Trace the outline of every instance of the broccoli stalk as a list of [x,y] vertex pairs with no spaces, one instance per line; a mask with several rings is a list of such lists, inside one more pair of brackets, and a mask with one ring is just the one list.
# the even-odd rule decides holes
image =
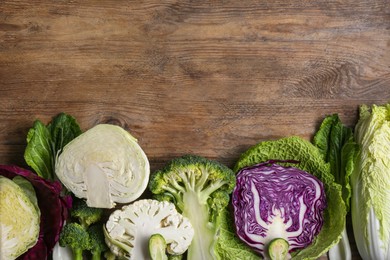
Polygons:
[[60,235],[59,242],[60,246],[64,247],[67,246],[71,248],[73,252],[74,258],[76,260],[82,260],[83,258],[83,251],[85,250],[89,250],[90,248],[90,242],[89,235],[87,232],[80,224],[76,223],[67,223],[64,227]]
[[195,232],[193,240],[188,250],[187,258],[190,260],[207,259],[217,259],[214,247],[219,231],[219,215],[222,210],[227,207],[230,198],[229,195],[232,191],[235,185],[235,173],[227,167],[217,162],[206,159],[202,157],[191,155],[187,155],[182,157],[174,159],[162,169],[158,171],[152,176],[149,187],[152,193],[155,194],[157,199],[172,201],[185,217],[189,219],[193,227]]

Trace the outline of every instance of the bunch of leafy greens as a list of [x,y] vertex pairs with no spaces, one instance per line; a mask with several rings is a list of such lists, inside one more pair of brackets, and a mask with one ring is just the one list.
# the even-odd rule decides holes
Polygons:
[[342,232],[345,226],[345,222],[336,220],[345,219],[347,213],[345,204],[342,197],[342,186],[336,183],[330,169],[330,164],[326,162],[318,148],[311,143],[301,138],[292,136],[273,141],[264,141],[252,147],[242,154],[235,166],[234,171],[237,172],[242,168],[271,160],[291,160],[298,161],[298,164],[282,163],[286,166],[292,166],[312,174],[318,178],[324,185],[325,193],[328,205],[324,212],[324,225],[312,244],[305,248],[291,253],[292,257],[296,259],[316,259],[326,252],[335,244],[340,240]]
[[[347,208],[348,213],[350,209],[351,187],[350,182],[350,178],[355,166],[355,161],[358,151],[358,146],[355,142],[352,129],[342,124],[341,120],[337,114],[326,116],[313,139],[313,143],[319,150],[322,155],[324,160],[330,164],[331,173],[335,178],[335,182],[342,186],[342,191],[343,199]],[[329,250],[329,257],[331,260],[336,259],[342,259],[347,260],[351,259],[351,251],[347,234],[346,227],[342,234],[342,238],[339,243]]]
[[36,120],[32,128],[28,131],[27,138],[27,144],[24,155],[25,161],[40,177],[51,180],[55,180],[55,174],[54,170],[56,157],[62,150],[65,145],[82,133],[81,129],[75,119],[71,116],[64,113],[60,113],[52,119],[51,123],[45,126],[40,120]]

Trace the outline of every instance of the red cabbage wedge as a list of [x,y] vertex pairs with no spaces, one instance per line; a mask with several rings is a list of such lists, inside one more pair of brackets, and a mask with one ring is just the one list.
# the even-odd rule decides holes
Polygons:
[[335,182],[334,177],[330,171],[330,165],[324,161],[323,157],[318,148],[308,141],[301,138],[292,136],[273,141],[264,141],[252,147],[242,154],[235,166],[234,171],[237,172],[243,168],[272,160],[291,160],[298,161],[298,164],[286,163],[278,163],[283,166],[292,166],[311,174],[317,178],[323,183],[327,204],[323,214],[323,226],[310,245],[305,246],[305,248],[296,250],[290,253],[294,259],[317,259],[329,250],[329,248],[338,243],[345,225],[344,221],[338,221],[346,218],[346,207],[342,197],[341,186]]
[[[322,182],[314,176],[306,172],[294,167],[284,167],[272,161],[263,163],[241,169],[237,175],[237,183],[233,193],[232,199],[234,208],[235,222],[238,236],[255,250],[265,257],[273,259],[287,248],[289,252],[309,246],[320,231],[323,224],[323,212],[326,207],[326,201],[324,189]],[[276,243],[281,240],[285,243]]]

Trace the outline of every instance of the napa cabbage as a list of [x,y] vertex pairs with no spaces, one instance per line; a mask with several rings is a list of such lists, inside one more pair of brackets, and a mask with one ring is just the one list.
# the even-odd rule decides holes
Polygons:
[[390,103],[380,106],[374,105],[370,107],[363,104],[360,108],[359,120],[355,128],[355,139],[359,146],[359,151],[355,167],[351,176],[352,194],[351,206],[352,224],[357,247],[360,254],[363,259],[367,259],[386,260],[390,259]]

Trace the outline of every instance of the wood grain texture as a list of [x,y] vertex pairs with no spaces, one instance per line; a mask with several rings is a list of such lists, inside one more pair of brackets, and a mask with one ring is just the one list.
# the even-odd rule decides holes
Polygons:
[[[328,1],[202,1],[127,1],[117,0],[85,1],[1,0],[0,8],[0,163],[24,165],[23,156],[26,134],[36,118],[46,122],[62,110],[75,116],[84,130],[98,123],[111,123],[121,125],[136,136],[150,159],[153,171],[172,158],[190,152],[218,160],[232,167],[241,152],[260,141],[296,134],[309,140],[326,114],[338,113],[345,124],[352,126],[356,123],[359,104],[385,103],[390,100],[390,4],[388,0]],[[360,259],[354,246],[354,259]]]

